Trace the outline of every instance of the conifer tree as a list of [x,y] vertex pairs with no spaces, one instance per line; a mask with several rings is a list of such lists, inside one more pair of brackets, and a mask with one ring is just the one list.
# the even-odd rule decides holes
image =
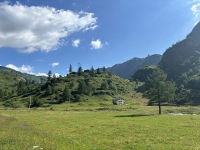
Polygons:
[[70,73],[72,73],[72,65],[70,63],[69,72]]
[[69,100],[70,96],[70,92],[68,88],[67,87],[66,85],[62,94],[62,102],[66,102],[64,101]]
[[146,97],[150,99],[149,102],[157,103],[159,108],[159,114],[161,114],[161,103],[165,102],[169,102],[173,100],[175,96],[175,92],[176,88],[174,83],[170,81],[166,81],[167,75],[162,70],[158,69],[156,70],[154,70],[152,74],[148,76],[146,83],[147,87],[149,88],[147,92],[145,94]]
[[78,71],[78,75],[81,76],[83,72],[83,70],[81,66],[79,66]]
[[50,69],[48,73],[47,76],[48,74],[47,81],[48,82],[50,83],[51,82],[52,74],[51,70]]
[[47,88],[46,93],[50,98],[51,100],[52,89],[50,85],[48,85]]
[[99,67],[97,70],[97,74],[101,74],[101,71]]
[[102,69],[102,72],[106,72],[106,70],[105,65]]
[[93,67],[93,65],[90,70],[90,76],[93,76],[91,77],[95,76],[95,71]]

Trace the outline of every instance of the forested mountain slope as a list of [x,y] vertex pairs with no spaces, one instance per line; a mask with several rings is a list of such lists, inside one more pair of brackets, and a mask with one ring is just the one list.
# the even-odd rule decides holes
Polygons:
[[195,105],[199,105],[200,103],[200,96],[199,92],[200,86],[200,23],[198,23],[193,29],[191,33],[187,35],[187,37],[183,40],[178,42],[167,49],[163,55],[162,59],[159,64],[158,66],[168,75],[168,79],[175,81],[176,84],[178,89],[177,90],[177,100],[181,103],[187,103]]
[[175,80],[173,81],[182,80],[180,79],[184,76],[190,80],[193,78],[199,77],[200,73],[200,23],[198,23],[194,28],[190,34],[183,40],[179,42],[178,42],[171,47],[167,49],[163,55],[162,59],[159,64],[158,66],[164,71],[168,74],[168,78],[171,79]]
[[145,58],[134,58],[123,63],[114,65],[114,66],[107,68],[107,71],[110,72],[111,72],[117,75],[122,78],[128,79],[131,78],[132,75],[139,69],[145,66],[153,65],[157,65],[160,61],[162,57],[162,55],[156,54],[152,55],[150,55]]

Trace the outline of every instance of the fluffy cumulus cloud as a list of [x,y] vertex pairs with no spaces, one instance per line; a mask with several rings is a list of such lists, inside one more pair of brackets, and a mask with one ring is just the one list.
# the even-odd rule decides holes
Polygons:
[[191,10],[193,13],[196,19],[199,15],[200,13],[200,0],[192,0],[194,1],[190,1],[188,2],[193,3],[191,9]]
[[5,67],[10,68],[17,71],[24,73],[34,74],[33,71],[33,67],[32,67],[28,65],[23,65],[20,67],[18,67],[12,64],[5,65],[7,66]]
[[36,73],[38,74],[34,74],[37,76],[49,76],[45,73]]
[[38,74],[33,73],[34,67],[32,67],[28,65],[23,65],[20,67],[18,67],[12,64],[9,64],[4,67],[10,68],[17,71],[24,73],[26,73],[38,76],[47,76],[47,74],[45,73],[36,73]]
[[93,13],[83,12],[73,12],[69,10],[58,10],[54,8],[45,6],[27,6],[23,5],[18,2],[12,6],[8,1],[0,3],[0,47],[8,47],[15,48],[24,53],[31,53],[35,51],[41,51],[48,52],[57,49],[61,45],[65,43],[64,38],[71,34],[75,32],[82,31],[93,30],[98,27],[97,23],[97,19]]
[[198,17],[200,12],[200,3],[198,3],[194,5],[191,7],[191,10],[195,16],[196,17]]
[[91,49],[99,49],[103,47],[103,46],[102,42],[98,39],[96,40],[92,40],[90,44],[91,45]]
[[78,47],[80,43],[80,39],[75,39],[77,40],[72,41],[72,46],[77,47]]
[[55,62],[51,64],[53,67],[60,65],[59,64],[59,62]]
[[55,72],[55,76],[58,77],[60,76],[60,74],[56,73]]

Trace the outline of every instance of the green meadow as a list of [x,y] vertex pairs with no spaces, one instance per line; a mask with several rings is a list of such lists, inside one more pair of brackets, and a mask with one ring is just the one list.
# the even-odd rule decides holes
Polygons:
[[200,109],[197,107],[185,107],[163,106],[162,109],[162,115],[158,115],[158,108],[155,106],[145,106],[133,103],[136,105],[130,105],[116,106],[112,105],[104,107],[78,107],[78,105],[73,107],[73,105],[69,108],[65,105],[61,108],[42,108],[27,110],[29,109],[14,109],[16,110],[2,108],[0,111],[0,150],[27,150],[31,149],[56,150],[95,150],[93,149],[102,150],[138,150],[143,149],[154,150],[170,150],[200,150],[200,134],[199,130],[200,126]]

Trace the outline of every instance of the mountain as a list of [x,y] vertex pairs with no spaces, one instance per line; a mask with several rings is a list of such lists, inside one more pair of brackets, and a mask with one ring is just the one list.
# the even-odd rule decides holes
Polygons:
[[186,74],[191,77],[194,76],[200,75],[200,23],[198,23],[194,28],[191,33],[187,35],[187,37],[183,40],[178,42],[170,47],[165,51],[161,60],[158,66],[166,73],[168,74],[168,77],[169,79],[173,79],[175,81],[179,79],[183,74]]
[[174,44],[165,51],[161,60],[158,66],[161,69],[168,75],[168,80],[172,80],[176,83],[177,87],[177,92],[176,90],[177,96],[176,103],[179,104],[200,105],[200,95],[199,91],[200,87],[200,22],[193,28],[192,32],[187,35],[185,39]]
[[131,78],[132,75],[139,69],[145,66],[153,65],[157,65],[160,61],[162,57],[162,55],[156,54],[152,55],[150,55],[145,58],[134,58],[123,63],[114,65],[114,66],[107,68],[105,69],[109,72],[111,72],[117,75],[122,78],[128,79]]
[[157,69],[158,67],[154,65],[149,65],[151,66],[145,66],[137,70],[131,78],[135,81],[139,80],[137,81],[141,82],[145,82],[148,76],[153,73],[153,71]]
[[36,83],[41,83],[46,82],[46,77],[44,76],[37,76],[25,73],[22,73],[18,71],[2,66],[0,66],[0,73],[3,78],[3,74],[4,75],[6,74],[3,72],[7,72],[12,73],[8,75],[11,76],[15,77],[16,75],[21,78],[27,81],[28,82],[32,82],[34,81]]

